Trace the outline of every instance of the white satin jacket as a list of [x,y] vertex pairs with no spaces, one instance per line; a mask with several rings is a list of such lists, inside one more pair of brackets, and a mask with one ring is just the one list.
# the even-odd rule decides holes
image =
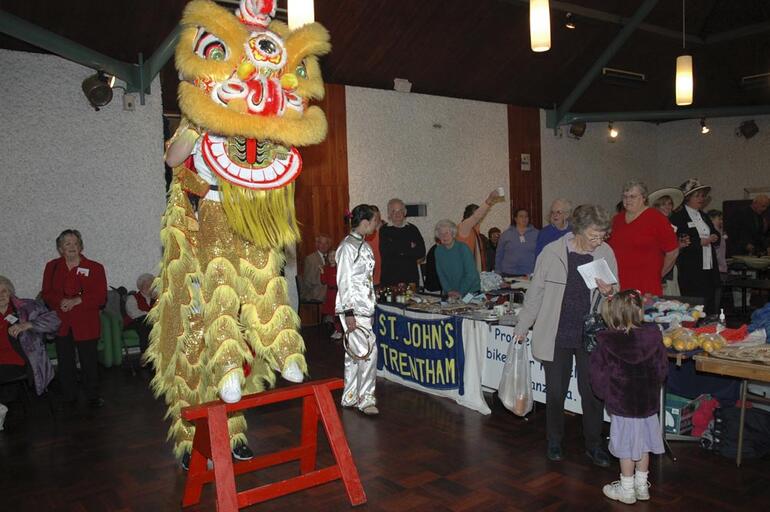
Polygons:
[[373,284],[373,272],[375,264],[373,251],[367,242],[359,234],[351,233],[341,242],[336,252],[337,270],[337,282],[338,290],[335,305],[335,311],[339,314],[343,314],[347,311],[352,311],[356,316],[373,317],[376,303]]

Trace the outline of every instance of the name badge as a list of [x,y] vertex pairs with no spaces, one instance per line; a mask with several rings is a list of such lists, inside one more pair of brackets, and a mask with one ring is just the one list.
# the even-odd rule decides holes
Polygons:
[[12,325],[18,322],[20,320],[12,314],[8,314],[5,318],[5,319],[8,323]]
[[89,275],[90,270],[88,268],[78,267],[76,273],[76,275],[81,276],[88,277]]
[[694,228],[696,227],[695,222],[691,221],[692,222],[688,222],[687,226],[690,228]]

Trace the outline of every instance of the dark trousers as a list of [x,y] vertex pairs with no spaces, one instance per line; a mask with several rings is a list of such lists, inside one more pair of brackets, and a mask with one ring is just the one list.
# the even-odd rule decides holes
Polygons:
[[133,320],[127,327],[136,331],[139,339],[139,345],[140,351],[143,355],[149,344],[149,337],[152,327],[147,321],[146,314]]
[[98,339],[82,341],[74,341],[71,332],[64,336],[57,336],[55,341],[57,356],[57,373],[61,387],[62,399],[66,401],[73,401],[77,399],[76,365],[75,360],[75,350],[77,350],[83,381],[84,392],[90,401],[99,397],[98,380],[98,353],[97,349]]
[[14,381],[20,377],[27,375],[26,368],[25,366],[9,364],[0,364],[0,403],[9,402],[14,401],[18,399],[18,386],[4,385],[9,382]]
[[[707,314],[715,314],[719,312],[716,309],[716,299],[720,283],[719,280],[719,274],[716,269],[706,270],[685,268],[679,267],[678,281],[681,295],[688,297],[696,297],[704,299],[704,309]],[[714,261],[715,266],[717,261]]]
[[543,361],[546,385],[546,423],[547,437],[549,444],[561,444],[564,432],[564,404],[569,388],[572,366],[573,355],[575,356],[578,386],[581,397],[583,432],[586,449],[592,449],[601,445],[601,439],[603,416],[603,403],[594,395],[590,385],[589,376],[589,354],[582,349],[565,349],[556,347],[554,351],[553,362]]

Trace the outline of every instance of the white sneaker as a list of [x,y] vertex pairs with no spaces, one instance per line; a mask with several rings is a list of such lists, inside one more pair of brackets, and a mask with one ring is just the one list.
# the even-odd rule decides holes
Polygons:
[[232,371],[226,377],[219,392],[221,399],[226,403],[236,403],[241,400],[242,394],[239,377],[237,371]]
[[643,482],[645,483],[640,484],[635,482],[635,486],[634,487],[636,499],[641,501],[645,501],[650,499],[649,489],[651,485],[648,481]]
[[1,432],[4,428],[4,423],[6,415],[7,415],[8,409],[4,404],[0,404],[0,430]]
[[336,331],[329,337],[334,340],[338,340],[342,339],[343,335],[341,331]]
[[301,370],[296,362],[292,362],[287,364],[281,373],[281,376],[286,380],[290,382],[297,383],[303,382],[304,378]]
[[609,498],[627,504],[634,504],[637,500],[634,487],[627,489],[623,488],[620,481],[618,480],[604,486],[603,491],[604,495]]

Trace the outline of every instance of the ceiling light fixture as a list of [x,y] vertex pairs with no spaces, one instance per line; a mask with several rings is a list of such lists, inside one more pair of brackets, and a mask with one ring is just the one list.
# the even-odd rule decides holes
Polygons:
[[82,87],[83,93],[97,112],[100,108],[109,104],[113,97],[113,91],[110,82],[114,80],[114,77],[108,78],[101,70],[95,74],[90,76],[83,80]]
[[736,136],[743,137],[748,140],[753,137],[759,132],[759,128],[754,120],[743,121],[739,126],[736,131]]
[[287,7],[289,29],[294,30],[304,25],[309,24],[314,22],[314,0],[288,0]]
[[704,118],[703,117],[700,121],[701,130],[701,134],[707,134],[711,131],[710,130],[706,123],[706,119]]
[[575,17],[574,17],[573,13],[569,12],[567,12],[565,16],[565,28],[572,30],[576,29]]
[[530,29],[531,49],[535,52],[544,52],[549,50],[551,46],[550,25],[550,9],[548,0],[530,0]]
[[619,131],[613,126],[613,122],[609,122],[608,125],[608,132],[610,139],[615,139],[619,136]]
[[[676,75],[675,79],[676,101],[676,105],[681,106],[691,105],[693,102],[693,68],[692,55],[684,54],[677,57],[676,62]],[[685,48],[685,0],[682,0],[682,21],[683,27],[682,31],[683,51]]]

